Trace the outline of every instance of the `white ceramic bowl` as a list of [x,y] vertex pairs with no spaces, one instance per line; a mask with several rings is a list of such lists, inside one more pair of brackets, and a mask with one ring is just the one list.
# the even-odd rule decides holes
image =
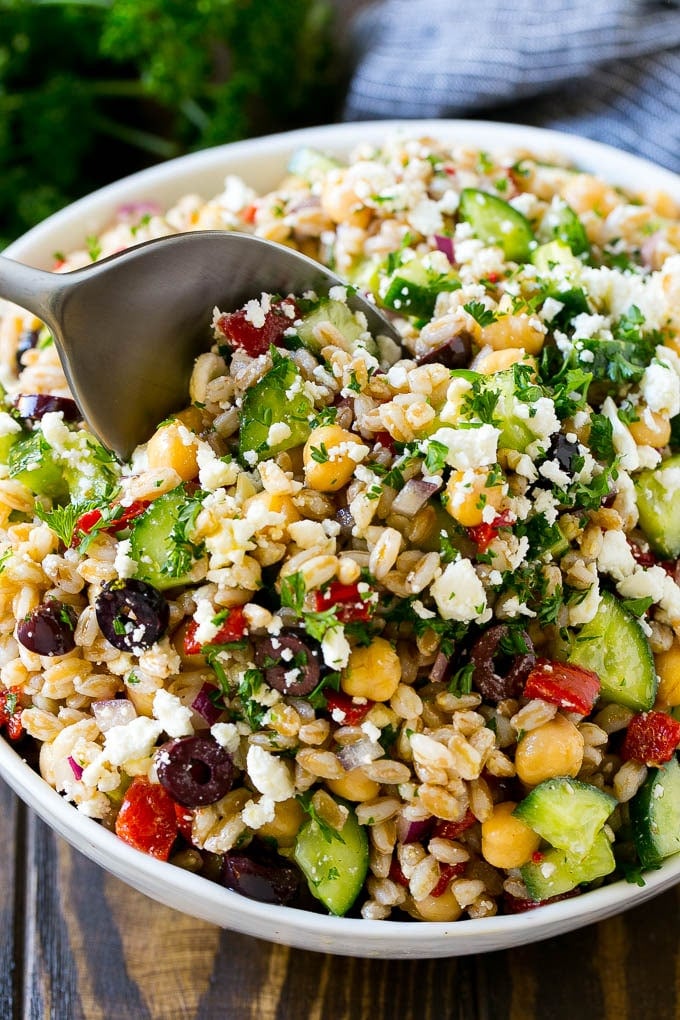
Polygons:
[[[201,878],[136,851],[70,805],[27,766],[5,741],[0,740],[0,773],[21,798],[74,847],[124,881],[149,896],[180,911],[236,931],[301,948],[362,957],[425,958],[474,954],[541,940],[599,920],[639,904],[680,880],[680,854],[667,860],[659,870],[647,874],[644,888],[621,882],[523,914],[445,923],[415,923],[338,918],[254,902]],[[152,198],[165,207],[187,192],[197,192],[207,199],[220,192],[226,172],[240,174],[258,191],[273,188],[283,176],[290,153],[304,143],[342,156],[361,140],[379,140],[396,129],[407,135],[433,135],[493,151],[522,147],[544,155],[562,153],[582,168],[595,171],[611,182],[636,189],[660,188],[680,199],[680,178],[645,161],[581,138],[529,127],[469,121],[383,121],[329,126],[276,135],[205,150],[135,174],[78,201],[28,232],[7,250],[7,255],[36,266],[50,266],[55,251],[81,247],[86,236],[100,232],[121,204]]]

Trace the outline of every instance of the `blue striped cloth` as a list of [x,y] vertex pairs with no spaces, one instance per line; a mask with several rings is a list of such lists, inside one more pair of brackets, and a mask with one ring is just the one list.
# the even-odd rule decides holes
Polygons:
[[418,0],[382,0],[359,12],[351,27],[351,48],[356,57],[342,117],[346,120],[404,117],[468,117],[509,121],[549,127],[590,137],[645,156],[680,173],[680,0]]

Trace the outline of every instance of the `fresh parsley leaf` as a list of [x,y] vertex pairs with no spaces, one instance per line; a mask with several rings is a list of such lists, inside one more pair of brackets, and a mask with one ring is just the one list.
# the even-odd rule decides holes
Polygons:
[[613,428],[612,423],[608,417],[602,414],[594,413],[591,417],[591,425],[589,443],[593,455],[599,460],[609,464],[613,462],[616,456],[616,452],[613,443]]
[[492,310],[487,308],[481,301],[470,301],[463,305],[464,310],[468,312],[482,328],[492,324],[498,319],[497,313]]
[[339,832],[319,815],[313,802],[313,795],[310,790],[296,797],[303,809],[317,825],[325,841],[329,844],[336,840],[344,844],[345,840]]
[[178,578],[185,574],[192,568],[193,564],[205,554],[205,545],[203,541],[197,543],[192,540],[191,535],[194,529],[196,520],[206,494],[201,489],[192,495],[187,497],[186,501],[180,505],[177,511],[177,520],[169,536],[170,549],[166,561],[162,567],[162,572],[174,578]]
[[281,586],[280,595],[282,607],[291,609],[300,617],[306,593],[306,588],[303,575],[300,571],[287,575],[281,579]]

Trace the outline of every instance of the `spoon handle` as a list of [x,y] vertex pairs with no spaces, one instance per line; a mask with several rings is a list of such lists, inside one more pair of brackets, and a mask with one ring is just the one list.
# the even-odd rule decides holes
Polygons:
[[4,256],[0,256],[0,297],[8,300],[33,313],[51,326],[55,323],[56,311],[61,291],[59,275],[28,266]]

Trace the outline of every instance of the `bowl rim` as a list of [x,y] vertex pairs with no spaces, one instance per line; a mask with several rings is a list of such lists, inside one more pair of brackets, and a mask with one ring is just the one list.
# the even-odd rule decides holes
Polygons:
[[[485,952],[536,941],[590,924],[642,903],[680,881],[680,854],[666,860],[658,870],[647,873],[642,887],[621,880],[580,895],[519,914],[445,922],[380,921],[319,914],[297,908],[260,903],[133,849],[99,823],[79,812],[26,763],[5,739],[0,739],[0,775],[23,801],[73,846],[120,879],[162,903],[226,928],[299,948],[356,956],[429,958]],[[643,181],[680,199],[680,177],[648,160],[578,135],[524,125],[475,120],[411,120],[395,119],[329,124],[259,137],[202,150],[141,170],[84,196],[28,231],[4,250],[8,257],[31,260],[51,238],[99,210],[102,215],[133,195],[149,198],[148,191],[184,181],[176,197],[185,192],[194,173],[218,173],[225,163],[232,174],[240,160],[280,158],[303,144],[346,153],[362,141],[379,141],[396,132],[408,137],[428,135],[495,151],[522,148],[541,154],[558,153],[576,165],[601,174],[608,182],[639,189]]]

